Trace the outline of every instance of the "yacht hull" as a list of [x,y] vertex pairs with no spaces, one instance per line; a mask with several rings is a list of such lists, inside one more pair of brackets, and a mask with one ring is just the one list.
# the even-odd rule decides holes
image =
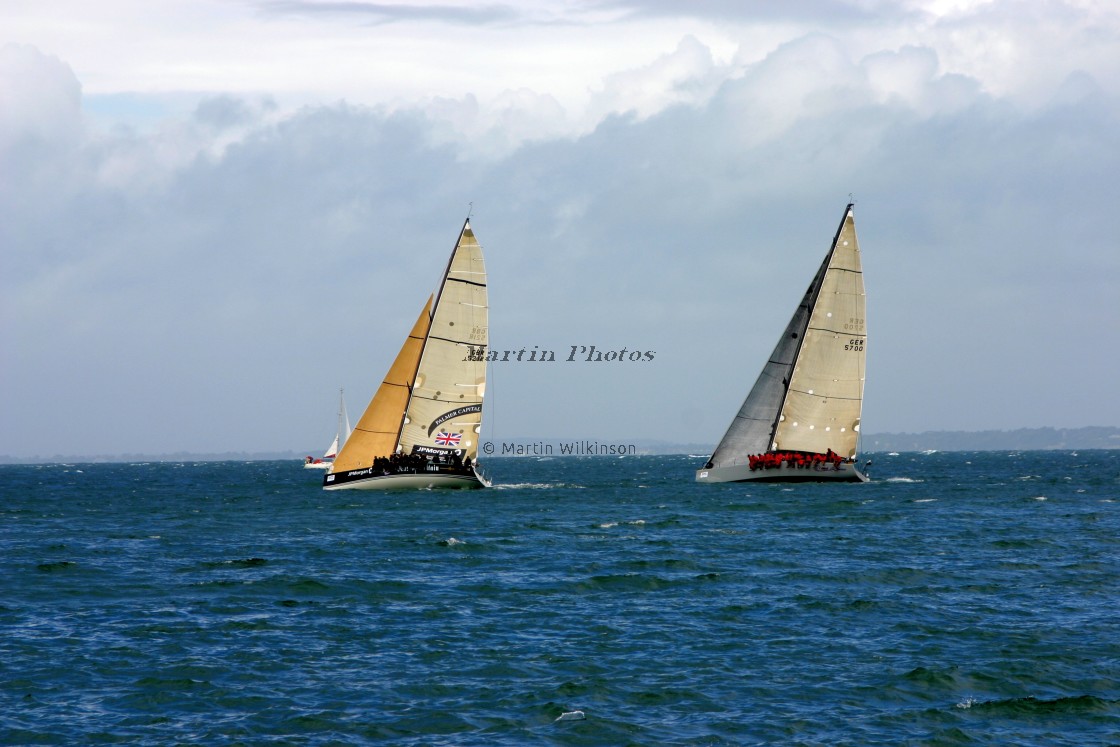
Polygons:
[[489,482],[475,471],[440,471],[408,472],[384,474],[376,473],[371,469],[361,469],[342,473],[325,475],[323,486],[324,490],[342,490],[346,489],[369,490],[463,489],[477,489],[491,486]]
[[791,466],[784,461],[779,467],[753,469],[747,464],[701,469],[696,472],[696,481],[704,483],[748,482],[868,482],[870,478],[853,463],[829,464],[816,464],[803,467]]

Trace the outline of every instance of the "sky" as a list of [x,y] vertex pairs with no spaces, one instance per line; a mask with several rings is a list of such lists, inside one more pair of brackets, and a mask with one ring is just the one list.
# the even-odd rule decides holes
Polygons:
[[[489,371],[485,433],[496,441],[581,439],[716,444],[732,419],[827,249],[851,195],[863,258],[869,312],[864,433],[1120,425],[1120,271],[1120,8],[1106,0],[796,0],[780,3],[746,0],[606,0],[376,3],[345,0],[0,0],[0,457],[323,450],[334,436],[339,387],[356,421],[440,275],[467,212],[488,261],[491,348],[553,350],[556,363],[496,362]],[[566,362],[572,345],[653,353],[637,362]]]

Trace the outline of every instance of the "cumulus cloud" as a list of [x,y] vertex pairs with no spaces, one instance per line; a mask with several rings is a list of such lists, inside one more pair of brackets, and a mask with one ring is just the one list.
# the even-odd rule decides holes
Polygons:
[[673,52],[662,56],[646,66],[608,75],[604,79],[602,89],[593,96],[587,108],[591,122],[601,121],[606,115],[632,112],[644,118],[677,104],[701,104],[708,101],[720,82],[710,49],[692,36],[685,36]]
[[480,5],[472,3],[459,5],[447,4],[383,3],[348,1],[296,0],[264,0],[258,4],[263,12],[272,15],[284,15],[350,17],[360,21],[376,23],[390,23],[400,21],[435,21],[452,24],[474,25],[513,21],[521,14],[511,6],[498,4]]
[[552,365],[496,368],[490,393],[506,436],[628,438],[653,434],[683,441],[714,441],[722,433],[826,248],[849,193],[854,193],[869,292],[870,366],[865,424],[873,430],[1108,424],[1120,419],[1088,391],[1067,386],[1077,371],[1115,369],[1116,352],[1099,342],[1101,328],[1120,329],[1113,293],[1120,276],[1112,182],[1120,166],[1114,143],[1120,105],[1094,64],[1069,63],[1046,100],[1028,105],[963,70],[935,37],[876,46],[846,35],[807,33],[785,41],[758,60],[720,63],[700,37],[682,35],[673,50],[603,77],[584,119],[547,92],[513,85],[497,96],[424,97],[390,106],[340,102],[286,110],[267,96],[204,95],[190,112],[141,128],[91,129],[83,121],[81,85],[66,63],[30,47],[5,47],[0,59],[0,127],[5,178],[0,184],[0,243],[8,269],[1,278],[4,357],[0,454],[311,448],[332,425],[338,385],[358,401],[371,392],[439,273],[470,202],[491,275],[493,345],[500,349],[586,345],[656,351],[656,360],[641,368]]
[[1073,1],[1036,3],[1019,0],[995,0],[984,3],[976,3],[933,15],[933,20],[921,30],[926,44],[935,44],[946,71],[961,73],[982,81],[986,91],[996,95],[1013,97],[1033,105],[1043,105],[1072,69],[1092,70],[1112,87],[1112,93],[1120,93],[1120,58],[1116,53],[1120,40],[1120,14],[1097,4]]
[[665,0],[601,0],[598,5],[623,10],[635,16],[672,17],[691,16],[716,20],[741,22],[811,20],[819,23],[842,24],[874,21],[905,16],[907,12],[905,5],[887,0],[793,0],[777,3],[760,0],[694,0],[686,4]]
[[0,119],[0,152],[10,157],[17,146],[32,146],[37,143],[73,143],[81,134],[81,86],[69,65],[54,56],[45,54],[30,45],[5,44],[0,47],[0,104],[4,112]]
[[430,133],[433,143],[452,144],[460,148],[460,158],[469,159],[503,157],[526,143],[567,136],[572,132],[573,126],[566,111],[553,96],[538,94],[528,89],[506,91],[495,97],[484,106],[474,94],[468,94],[458,99],[439,97],[423,103],[421,107],[432,126]]

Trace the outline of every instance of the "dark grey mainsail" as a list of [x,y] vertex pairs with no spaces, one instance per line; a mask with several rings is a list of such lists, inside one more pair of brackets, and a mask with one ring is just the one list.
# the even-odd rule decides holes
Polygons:
[[795,361],[809,321],[811,308],[819,291],[821,282],[831,256],[831,251],[825,259],[793,315],[755,383],[710,459],[714,466],[745,460],[746,455],[762,453],[771,448],[782,403],[785,398]]

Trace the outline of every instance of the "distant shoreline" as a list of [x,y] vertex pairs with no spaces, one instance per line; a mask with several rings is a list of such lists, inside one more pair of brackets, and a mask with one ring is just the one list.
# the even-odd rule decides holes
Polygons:
[[[1037,451],[1076,449],[1120,449],[1120,428],[1111,426],[1091,426],[1078,428],[1027,428],[1014,430],[960,431],[929,431],[918,433],[883,433],[867,436],[862,441],[862,453],[937,451]],[[307,453],[294,451],[266,452],[188,453],[180,452],[163,454],[63,455],[24,457],[0,456],[0,464],[17,465],[72,463],[96,463],[256,461],[302,461]],[[635,445],[637,455],[710,454],[714,445],[636,439],[629,442]],[[504,438],[505,442],[519,442],[537,444],[560,443],[558,439]],[[483,459],[519,457],[497,454]]]

